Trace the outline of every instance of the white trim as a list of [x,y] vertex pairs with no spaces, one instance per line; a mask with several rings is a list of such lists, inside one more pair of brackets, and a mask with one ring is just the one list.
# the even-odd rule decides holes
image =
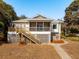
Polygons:
[[17,32],[8,32],[8,34],[17,34]]
[[49,34],[49,43],[51,43],[51,34]]
[[51,34],[51,32],[46,32],[44,31],[45,32],[40,31],[42,32],[33,31],[29,31],[33,34]]

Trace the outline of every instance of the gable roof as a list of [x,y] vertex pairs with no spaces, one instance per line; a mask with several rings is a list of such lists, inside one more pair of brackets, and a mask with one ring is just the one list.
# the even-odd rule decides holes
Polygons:
[[47,17],[40,15],[36,15],[38,16],[33,17],[33,19],[47,19]]
[[30,19],[29,21],[49,21],[54,20],[49,18],[48,18],[39,14],[39,15],[36,16]]
[[24,22],[35,21],[52,21],[54,20],[41,15],[38,15],[32,18],[23,19],[12,21],[15,22]]

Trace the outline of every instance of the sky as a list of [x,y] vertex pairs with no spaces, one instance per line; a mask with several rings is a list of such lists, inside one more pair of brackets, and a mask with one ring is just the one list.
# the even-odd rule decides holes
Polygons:
[[25,16],[30,18],[31,16],[31,18],[39,14],[45,16],[49,18],[58,19],[63,19],[63,18],[65,14],[65,9],[71,4],[72,0],[5,0],[5,2],[13,6],[14,9],[18,16],[25,15]]

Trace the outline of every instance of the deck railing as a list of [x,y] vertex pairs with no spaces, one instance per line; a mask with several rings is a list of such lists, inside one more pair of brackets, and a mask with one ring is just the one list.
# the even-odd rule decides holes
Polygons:
[[50,31],[50,27],[30,27],[30,31]]
[[8,27],[8,31],[15,31],[15,28],[13,27]]
[[29,31],[25,29],[21,28],[16,30],[18,30],[18,33],[20,33],[26,37],[30,39],[28,40],[30,40],[35,43],[37,44],[41,44],[41,42],[32,35],[30,31]]

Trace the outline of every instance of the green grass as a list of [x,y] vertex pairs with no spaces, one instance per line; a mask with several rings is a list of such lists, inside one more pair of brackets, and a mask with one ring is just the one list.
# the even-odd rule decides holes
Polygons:
[[66,37],[67,40],[75,41],[79,41],[79,37]]
[[71,37],[73,36],[65,37],[67,36],[62,36],[63,39],[68,40],[75,41],[79,41],[79,37],[77,36]]

